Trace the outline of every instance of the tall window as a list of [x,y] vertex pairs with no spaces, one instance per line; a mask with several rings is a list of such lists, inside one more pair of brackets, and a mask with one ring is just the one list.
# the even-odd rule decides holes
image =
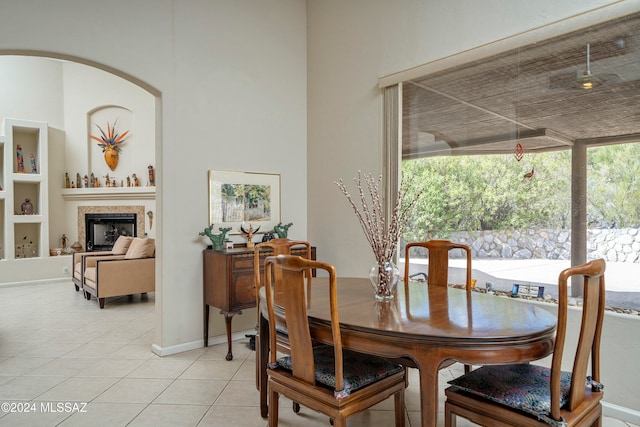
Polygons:
[[[555,284],[561,268],[602,256],[610,263],[624,263],[640,270],[640,188],[636,177],[640,167],[640,44],[640,12],[567,33],[542,38],[538,41],[469,62],[459,60],[454,66],[438,69],[424,76],[405,79],[400,86],[402,103],[400,142],[403,174],[420,175],[424,196],[404,239],[450,238],[470,244],[474,250],[475,268],[490,260],[501,260],[479,282],[504,279],[506,286],[522,281]],[[608,269],[608,290],[616,289],[613,267]],[[586,158],[579,156],[583,146],[588,148]],[[520,261],[520,266],[510,267],[507,262]],[[635,283],[633,291],[640,291],[640,283]]]

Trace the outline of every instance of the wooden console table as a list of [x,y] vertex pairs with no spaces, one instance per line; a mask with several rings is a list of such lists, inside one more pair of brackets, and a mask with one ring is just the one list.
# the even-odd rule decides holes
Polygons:
[[[241,314],[243,309],[256,307],[256,299],[254,279],[254,250],[242,246],[227,250],[219,251],[208,249],[203,250],[203,264],[204,270],[203,279],[204,301],[204,345],[208,347],[209,319],[209,308],[212,306],[220,309],[220,314],[224,315],[225,319],[228,347],[227,360],[233,360],[232,350],[231,327],[232,319],[235,314]],[[262,275],[264,259],[274,253],[271,249],[263,249],[260,255],[260,268]],[[291,250],[291,254],[304,256],[307,249],[302,246]],[[311,258],[316,260],[316,248],[311,247]]]

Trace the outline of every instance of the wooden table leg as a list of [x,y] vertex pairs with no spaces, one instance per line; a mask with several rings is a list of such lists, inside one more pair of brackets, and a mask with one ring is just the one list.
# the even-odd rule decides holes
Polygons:
[[267,320],[261,315],[259,317],[259,329],[258,334],[260,338],[258,341],[259,346],[256,354],[258,366],[260,403],[261,416],[265,419],[268,415],[267,388],[267,382],[268,380],[266,371],[267,363],[269,359],[269,333]]
[[437,426],[438,404],[438,376],[439,366],[442,360],[431,357],[427,354],[420,354],[413,358],[416,363],[419,370],[420,385],[421,418],[423,427]]

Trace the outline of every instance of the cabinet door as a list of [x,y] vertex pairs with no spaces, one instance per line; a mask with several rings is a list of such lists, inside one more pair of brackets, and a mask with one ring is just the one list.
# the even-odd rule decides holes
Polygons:
[[254,282],[253,269],[238,271],[233,275],[232,294],[232,305],[234,309],[239,309],[255,307],[256,303],[255,285]]

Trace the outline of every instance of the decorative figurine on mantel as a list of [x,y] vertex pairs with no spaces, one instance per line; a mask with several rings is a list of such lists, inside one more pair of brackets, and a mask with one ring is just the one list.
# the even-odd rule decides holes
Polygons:
[[253,225],[249,224],[249,228],[245,229],[244,225],[241,225],[240,228],[241,232],[244,234],[246,239],[247,239],[247,243],[246,247],[250,249],[254,247],[253,236],[260,229],[260,225],[255,229],[253,229]]
[[285,225],[282,225],[282,223],[279,223],[275,226],[273,231],[277,234],[278,238],[287,238],[288,236],[288,230],[293,224],[294,223],[289,223]]
[[80,173],[77,173],[76,176],[76,188],[82,188],[82,182],[81,178]]
[[151,165],[149,165],[148,168],[149,182],[149,186],[155,186],[155,174],[154,167]]
[[219,227],[220,234],[213,234],[212,231],[214,224],[212,224],[201,232],[197,233],[201,236],[207,236],[211,241],[213,249],[219,251],[223,250],[224,244],[226,237],[227,232],[231,230],[231,227]]

